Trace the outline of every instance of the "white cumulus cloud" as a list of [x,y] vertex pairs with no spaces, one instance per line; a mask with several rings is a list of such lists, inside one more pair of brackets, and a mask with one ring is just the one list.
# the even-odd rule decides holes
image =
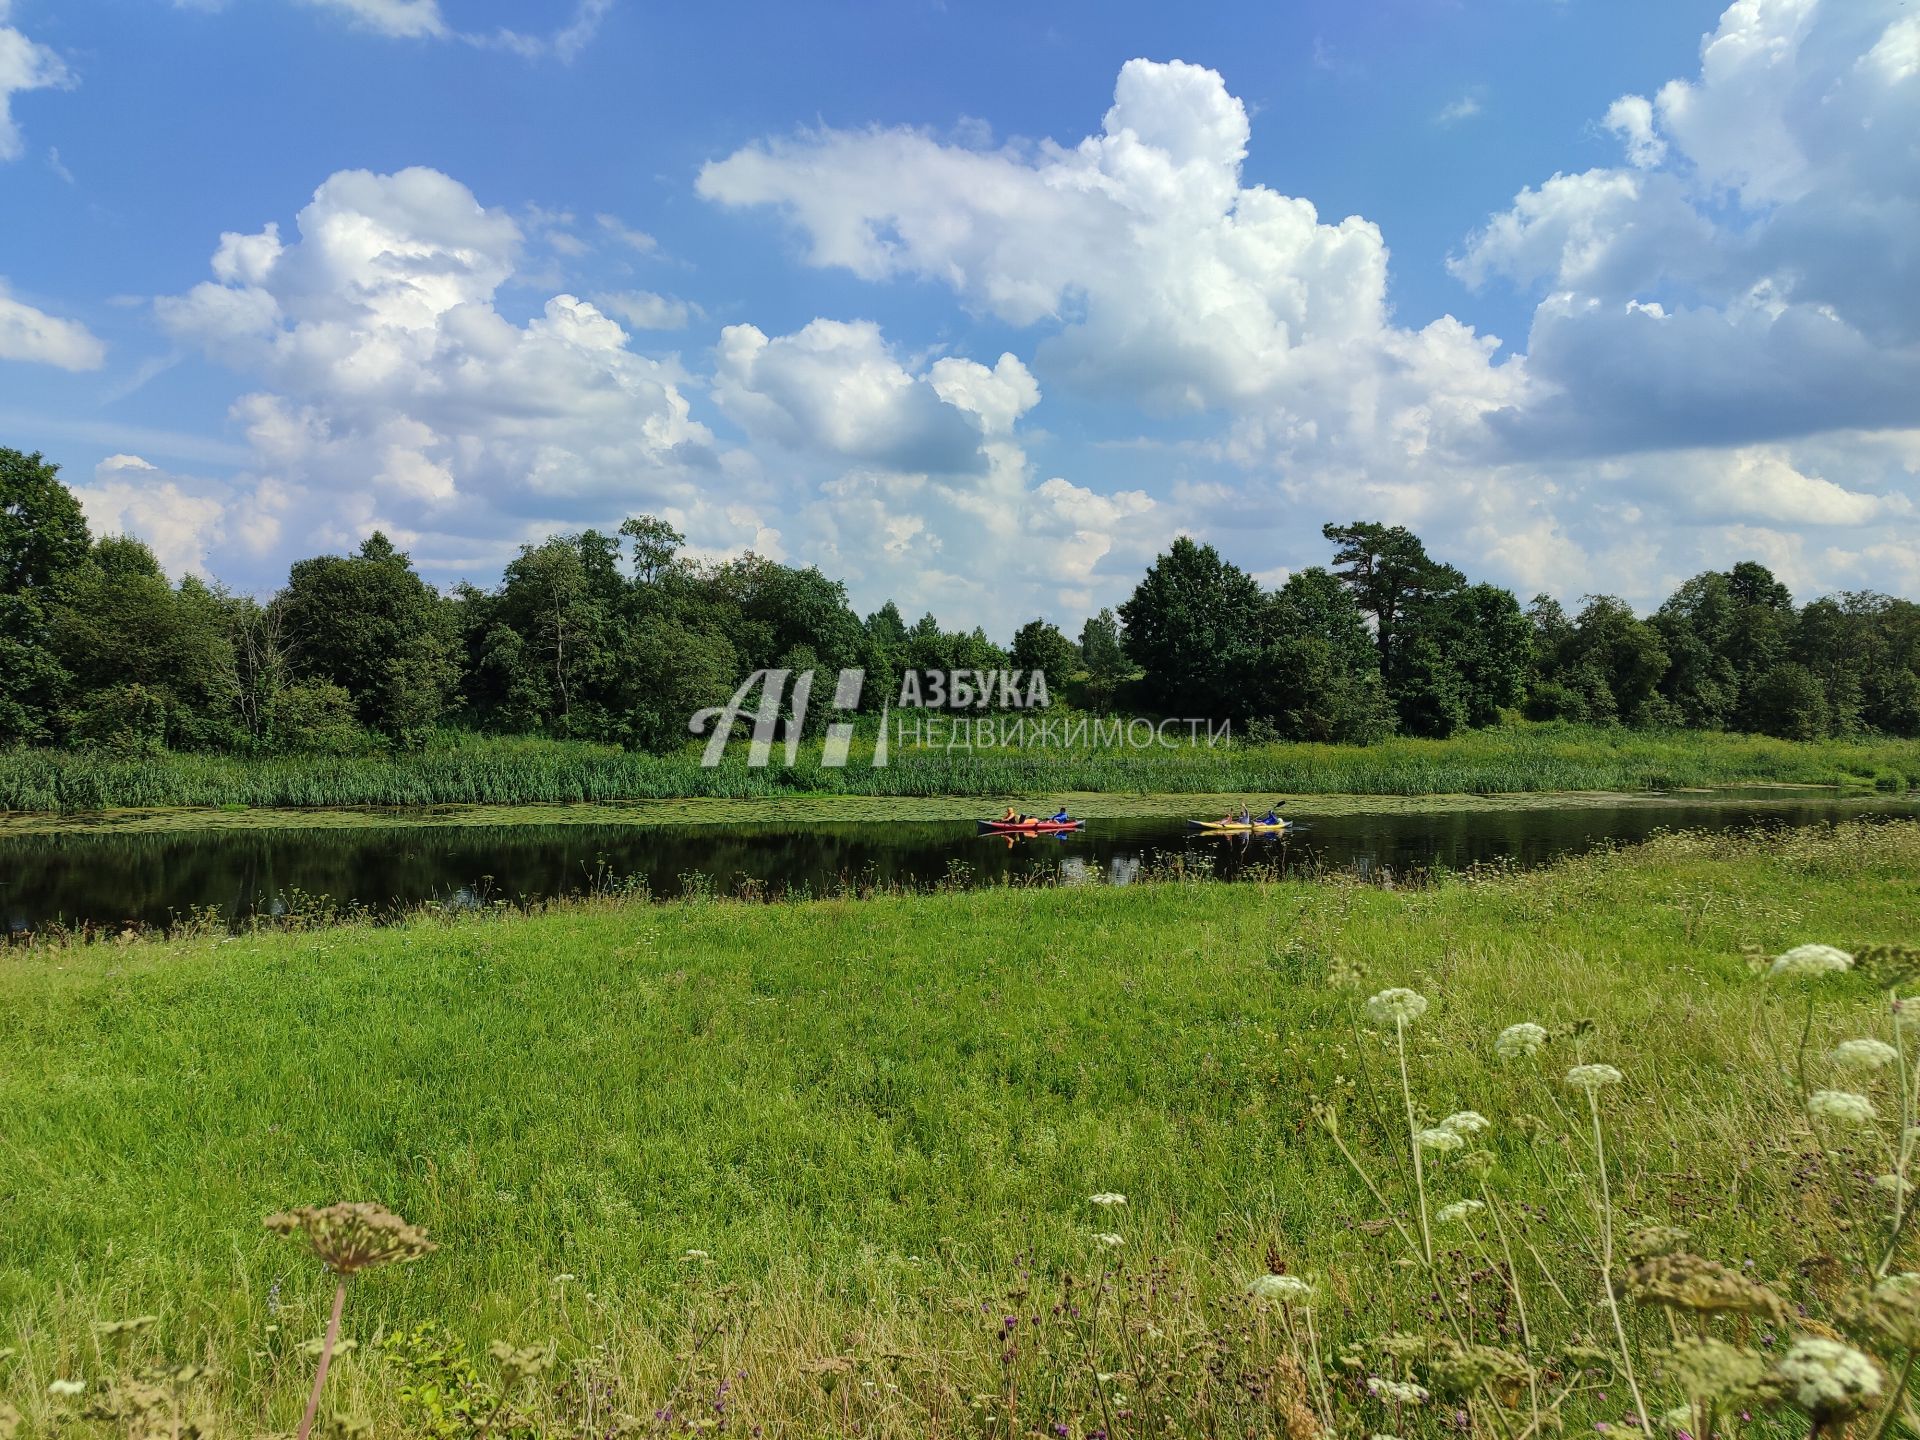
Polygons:
[[5,281],[0,278],[0,359],[45,364],[72,371],[98,370],[105,362],[106,347],[85,325],[77,321],[56,317],[10,296]]

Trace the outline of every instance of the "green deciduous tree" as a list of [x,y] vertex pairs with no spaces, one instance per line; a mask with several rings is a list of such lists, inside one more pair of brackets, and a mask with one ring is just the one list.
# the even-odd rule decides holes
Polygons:
[[1163,715],[1244,719],[1258,712],[1259,664],[1267,637],[1268,603],[1257,582],[1208,546],[1182,536],[1151,565],[1144,579],[1120,609],[1128,655],[1143,670],[1150,704]]

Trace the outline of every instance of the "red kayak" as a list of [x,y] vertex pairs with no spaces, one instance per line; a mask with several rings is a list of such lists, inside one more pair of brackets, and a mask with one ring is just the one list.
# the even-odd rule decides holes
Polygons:
[[1024,821],[982,820],[977,822],[981,833],[1012,834],[1046,834],[1070,832],[1084,828],[1086,822],[1082,820],[1029,819]]

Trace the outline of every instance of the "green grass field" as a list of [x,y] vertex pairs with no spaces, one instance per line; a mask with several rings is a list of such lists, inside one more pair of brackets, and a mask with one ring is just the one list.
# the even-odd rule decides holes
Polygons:
[[720,767],[701,768],[698,748],[663,757],[565,741],[451,735],[421,752],[394,756],[239,758],[182,754],[140,758],[30,750],[0,753],[0,811],[70,813],[137,807],[506,805],[703,797],[764,798],[783,795],[962,796],[1044,795],[1058,792],[1413,795],[1657,789],[1749,783],[1840,784],[1899,790],[1920,786],[1920,739],[1795,742],[1713,732],[1646,732],[1616,728],[1521,724],[1434,741],[1401,738],[1366,747],[1284,743],[1135,751],[1109,749],[968,751],[894,746],[884,769],[871,766],[871,736],[857,742],[848,767],[822,768],[817,742],[803,748],[798,766],[749,769],[742,744]]
[[[207,1364],[181,1402],[220,1438],[293,1430],[332,1287],[310,1256],[259,1223],[287,1205],[376,1198],[429,1229],[437,1254],[355,1280],[327,1406],[386,1435],[510,1433],[426,1418],[418,1378],[464,1374],[445,1356],[404,1367],[375,1341],[430,1321],[485,1372],[488,1340],[549,1347],[554,1366],[504,1411],[523,1434],[1242,1435],[1529,1433],[1610,1423],[1684,1402],[1667,1309],[1622,1300],[1631,1374],[1603,1297],[1601,1223],[1684,1225],[1690,1247],[1774,1288],[1806,1318],[1678,1317],[1765,1357],[1848,1320],[1847,1291],[1879,1258],[1884,1157],[1853,1132],[1818,1143],[1800,1092],[1832,1084],[1825,1053],[1838,1038],[1887,1032],[1884,998],[1854,974],[1823,981],[1820,1002],[1750,975],[1742,950],[1920,941],[1920,825],[1893,822],[1767,839],[1676,837],[1530,874],[1395,892],[1333,883],[993,891],[799,905],[591,903],[493,920],[18,951],[0,957],[0,1327],[0,1390],[33,1435],[123,1434],[47,1388],[57,1379],[101,1383],[163,1358]],[[1418,1129],[1461,1109],[1483,1112],[1488,1213],[1417,1244],[1420,1213],[1481,1192],[1478,1162],[1436,1150],[1412,1185],[1406,1099]],[[1393,1029],[1367,1020],[1364,997],[1392,984],[1417,987],[1432,1007],[1407,1033],[1405,1097]],[[1583,1096],[1556,1079],[1576,1059],[1617,1064],[1626,1080],[1598,1096],[1608,1150],[1596,1163]],[[1244,1288],[1272,1263],[1316,1284],[1312,1305],[1255,1305]],[[1525,1019],[1557,1032],[1534,1060],[1496,1061],[1494,1035]],[[1466,1341],[1525,1359],[1525,1385],[1485,1354],[1468,1382],[1435,1355]],[[1899,1142],[1900,1102],[1884,1072],[1862,1080]],[[1371,1182],[1359,1179],[1318,1116],[1328,1109]],[[1743,1398],[1760,1430],[1807,1428]],[[1429,1404],[1397,1403],[1379,1381],[1430,1389]],[[1885,1396],[1905,1353],[1878,1345]],[[148,1328],[117,1336],[96,1324],[148,1315]]]

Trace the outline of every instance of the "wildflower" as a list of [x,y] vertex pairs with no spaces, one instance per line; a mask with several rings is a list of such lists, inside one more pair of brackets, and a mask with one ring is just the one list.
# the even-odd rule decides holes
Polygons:
[[1501,1059],[1508,1060],[1531,1057],[1547,1044],[1549,1037],[1544,1027],[1531,1022],[1522,1022],[1510,1026],[1500,1032],[1494,1043],[1495,1052]]
[[1104,1207],[1123,1206],[1127,1204],[1127,1196],[1116,1192],[1100,1192],[1089,1197],[1090,1203]]
[[1669,1254],[1679,1249],[1690,1236],[1690,1232],[1677,1226],[1655,1224],[1640,1227],[1629,1233],[1624,1242],[1625,1253],[1634,1258],[1642,1258]]
[[392,1263],[407,1263],[418,1260],[436,1248],[421,1228],[412,1225],[376,1203],[362,1202],[303,1208],[267,1217],[265,1227],[282,1235],[303,1234],[314,1253],[334,1271],[343,1276]]
[[1614,1066],[1600,1063],[1575,1065],[1566,1072],[1565,1081],[1569,1086],[1595,1094],[1602,1088],[1620,1083],[1624,1078],[1622,1072]]
[[1719,1401],[1734,1399],[1749,1401],[1763,1399],[1771,1384],[1770,1361],[1758,1351],[1717,1339],[1697,1337],[1680,1340],[1670,1352],[1671,1371],[1685,1394],[1696,1400]]
[[1920,1348],[1920,1273],[1900,1272],[1881,1280],[1858,1306],[1858,1318],[1865,1326],[1896,1347],[1910,1352]]
[[1124,1237],[1119,1234],[1111,1232],[1097,1232],[1093,1238],[1097,1244],[1110,1249],[1124,1246]]
[[1883,1068],[1897,1062],[1900,1054],[1894,1047],[1881,1040],[1870,1038],[1860,1038],[1845,1041],[1836,1046],[1831,1056],[1833,1063],[1844,1068],[1871,1069]]
[[1444,1224],[1460,1222],[1485,1209],[1484,1203],[1480,1200],[1468,1198],[1453,1202],[1441,1208],[1436,1215],[1437,1220]]
[[1464,1138],[1453,1130],[1435,1127],[1421,1130],[1415,1136],[1415,1141],[1421,1148],[1444,1153],[1461,1149],[1465,1143]]
[[1911,996],[1903,998],[1894,998],[1891,1002],[1891,1013],[1895,1024],[1903,1030],[1910,1029],[1920,1024],[1920,997]]
[[1247,1287],[1248,1292],[1259,1299],[1281,1302],[1304,1302],[1312,1298],[1315,1289],[1311,1283],[1297,1276],[1274,1274],[1264,1274],[1254,1279]]
[[55,1379],[49,1383],[48,1393],[57,1397],[72,1397],[83,1393],[86,1388],[86,1381],[78,1379]]
[[1636,1301],[1700,1313],[1726,1312],[1778,1316],[1784,1312],[1784,1303],[1770,1289],[1715,1261],[1683,1251],[1638,1257],[1630,1262],[1625,1271],[1626,1290]]
[[1796,1341],[1778,1363],[1775,1370],[1795,1404],[1817,1420],[1838,1419],[1863,1408],[1882,1392],[1881,1374],[1868,1356],[1841,1341],[1812,1336]]
[[1913,1184],[1900,1175],[1889,1173],[1876,1176],[1873,1182],[1874,1187],[1879,1190],[1891,1193],[1908,1194],[1913,1190]]
[[1400,1405],[1418,1405],[1430,1398],[1430,1392],[1424,1387],[1412,1382],[1405,1382],[1374,1376],[1366,1381],[1368,1392],[1384,1403]]
[[682,1259],[697,1263],[706,1261],[711,1258],[709,1252],[702,1249],[688,1249],[683,1252]]
[[1774,959],[1768,971],[1768,978],[1817,978],[1823,975],[1852,969],[1853,959],[1847,953],[1831,946],[1820,944],[1804,944],[1787,951]]
[[1465,1110],[1450,1115],[1441,1121],[1438,1128],[1448,1130],[1464,1138],[1471,1137],[1489,1129],[1491,1122],[1483,1115],[1473,1110]]
[[1818,1090],[1808,1097],[1807,1109],[1817,1119],[1864,1128],[1878,1117],[1870,1098],[1857,1092],[1838,1090]]
[[1409,1025],[1421,1018],[1428,1008],[1428,1000],[1416,991],[1403,987],[1395,987],[1378,992],[1367,1000],[1366,1007],[1369,1017],[1379,1024]]

